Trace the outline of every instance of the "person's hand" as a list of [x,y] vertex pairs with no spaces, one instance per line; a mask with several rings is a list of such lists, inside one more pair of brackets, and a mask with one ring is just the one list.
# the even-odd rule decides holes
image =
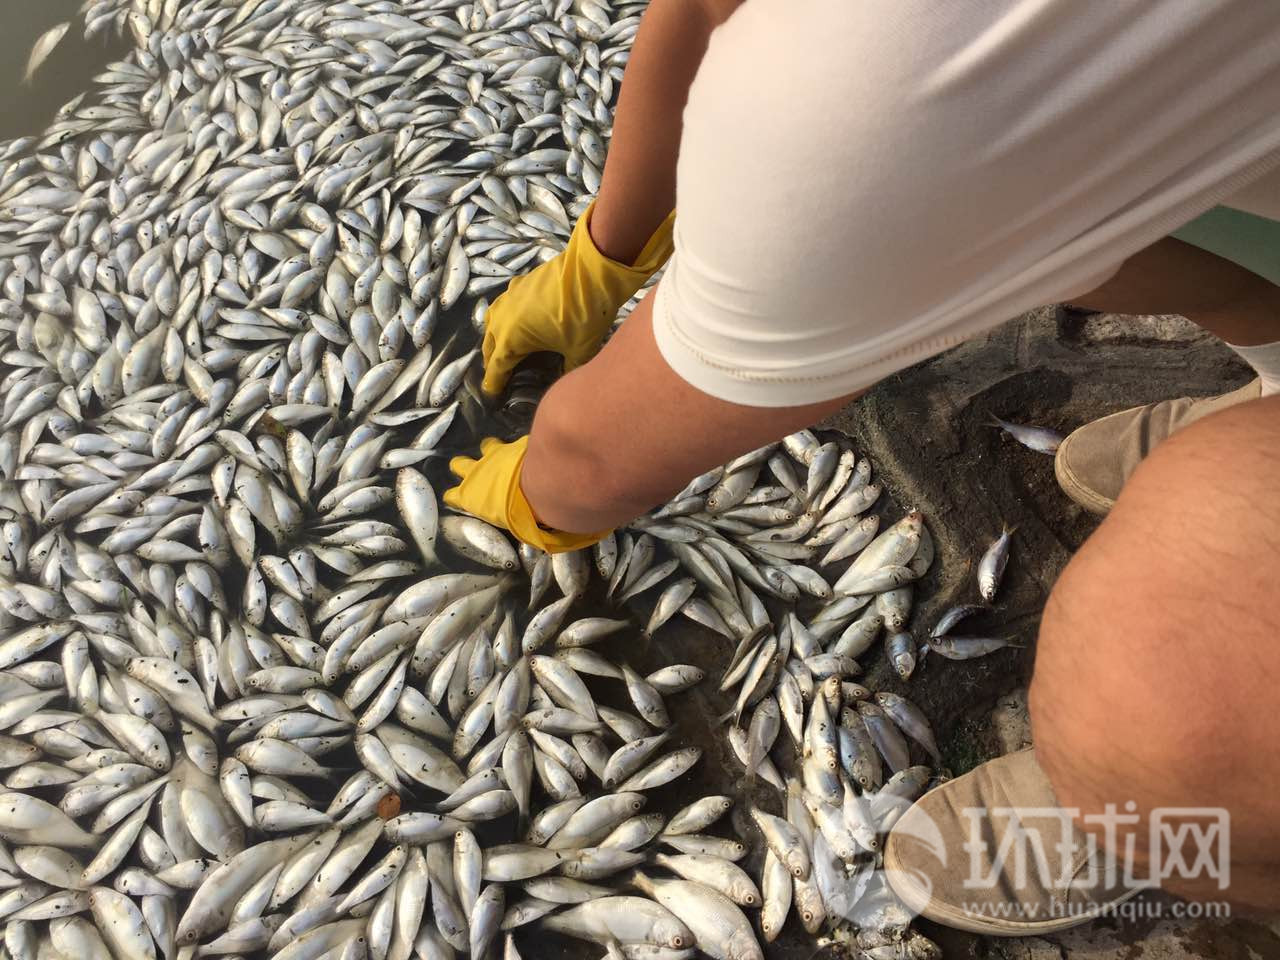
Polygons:
[[619,309],[662,265],[671,254],[674,212],[661,224],[632,266],[609,259],[596,248],[588,230],[594,200],[577,222],[565,251],[526,274],[515,278],[488,309],[482,348],[485,373],[482,389],[491,396],[502,391],[514,367],[531,353],[547,351],[563,355],[566,373],[588,361],[597,352]]
[[520,476],[528,441],[527,436],[506,444],[492,437],[482,440],[480,447],[481,458],[454,457],[449,464],[451,471],[460,478],[460,485],[444,491],[443,500],[448,506],[470,514],[509,531],[523,542],[551,553],[572,551],[593,544],[602,538],[607,531],[596,534],[580,534],[551,530],[540,526],[520,487]]

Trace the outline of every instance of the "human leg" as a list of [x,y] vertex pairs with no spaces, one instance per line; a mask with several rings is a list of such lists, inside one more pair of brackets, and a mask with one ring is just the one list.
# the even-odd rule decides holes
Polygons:
[[[1037,753],[1062,803],[1091,811],[1132,800],[1144,816],[1157,807],[1221,807],[1231,814],[1232,884],[1224,896],[1244,906],[1280,908],[1280,843],[1273,825],[1280,812],[1280,760],[1275,749],[1280,723],[1272,707],[1280,674],[1280,650],[1274,642],[1280,618],[1271,599],[1280,576],[1280,506],[1276,498],[1280,461],[1280,397],[1239,404],[1198,421],[1164,443],[1135,471],[1109,516],[1068,565],[1051,594],[1042,625],[1030,701]],[[1174,878],[1170,889],[1193,896],[1215,896],[1215,888],[1201,879]],[[1155,853],[1138,830],[1137,856],[1145,861]]]
[[1280,340],[1280,286],[1223,257],[1183,241],[1168,236],[1129,258],[1111,278],[1094,290],[1072,298],[1072,305],[1118,314],[1181,314],[1229,343],[1243,345],[1267,344]]
[[[1280,909],[1280,843],[1273,825],[1280,810],[1280,762],[1274,749],[1280,722],[1271,706],[1280,669],[1280,650],[1274,643],[1279,617],[1268,600],[1280,575],[1280,510],[1274,494],[1280,457],[1280,397],[1245,402],[1202,419],[1162,445],[1138,468],[1108,517],[1067,566],[1051,593],[1040,630],[1030,701],[1035,749],[997,759],[930,792],[900,819],[886,843],[885,864],[893,888],[909,905],[941,923],[992,934],[1025,935],[1067,928],[1132,895],[1123,866],[1141,881],[1174,850],[1150,837],[1152,820],[1181,821],[1160,811],[1194,807],[1223,812],[1229,820],[1229,846],[1206,849],[1228,855],[1229,887],[1219,889],[1221,874],[1192,867],[1163,879],[1165,889],[1191,898],[1227,901],[1240,908]],[[1186,839],[1176,851],[1189,867],[1197,861]],[[1128,815],[1130,802],[1135,823],[1125,827],[1112,814]],[[1123,869],[1106,872],[1107,852]]]

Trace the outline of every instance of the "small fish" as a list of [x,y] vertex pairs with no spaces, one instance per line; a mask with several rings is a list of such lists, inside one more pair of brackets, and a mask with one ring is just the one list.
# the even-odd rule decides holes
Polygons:
[[992,415],[992,421],[989,426],[1000,428],[1024,446],[1039,453],[1054,454],[1065,438],[1059,433],[1050,429],[1036,426],[1015,424]]
[[27,63],[22,82],[26,85],[31,85],[37,71],[61,41],[71,26],[69,22],[61,22],[52,27],[40,36],[34,43]]
[[949,635],[928,639],[928,649],[948,659],[957,660],[965,660],[983,656],[1007,647],[1019,647],[1011,637],[977,637]]
[[1012,536],[1016,529],[1005,526],[999,537],[987,548],[980,560],[977,570],[979,592],[983,600],[989,603],[994,600],[1008,562]]
[[935,638],[943,636],[950,632],[953,627],[963,620],[973,615],[991,609],[985,604],[966,604],[954,606],[948,609],[938,621],[931,631],[930,636]]

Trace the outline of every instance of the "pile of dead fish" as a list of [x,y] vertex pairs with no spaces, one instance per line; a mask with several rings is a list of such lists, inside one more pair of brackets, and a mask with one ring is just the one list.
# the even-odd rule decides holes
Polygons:
[[[558,251],[600,180],[615,95],[644,4],[589,0],[89,0],[80,29],[131,35],[137,47],[61,111],[45,135],[0,145],[0,800],[0,913],[7,956],[144,959],[221,955],[340,960],[514,956],[528,930],[551,930],[599,944],[616,957],[753,959],[778,932],[792,909],[810,932],[851,920],[869,957],[928,957],[935,953],[875,879],[879,838],[903,803],[926,789],[931,770],[912,763],[910,739],[937,761],[929,725],[908,701],[858,685],[859,663],[879,639],[903,679],[920,656],[905,632],[912,586],[931,564],[933,544],[918,512],[879,532],[871,467],[847,444],[803,432],[698,479],[669,505],[587,552],[545,557],[472,517],[441,515],[437,495],[448,453],[475,448],[488,417],[472,386],[487,296]],[[642,675],[622,653],[642,624],[592,608],[598,595],[645,606],[647,636],[678,613],[726,637],[727,736],[749,773],[780,788],[779,816],[751,807],[767,848],[760,884],[737,865],[749,848],[710,830],[734,802],[724,795],[699,797],[670,816],[644,811],[647,799],[695,765],[701,751],[679,745],[666,702],[703,678],[679,662]],[[830,565],[853,560],[829,585]]]
[[[855,680],[864,672],[859,660],[875,654],[881,633],[885,658],[904,681],[915,669],[917,650],[906,628],[914,585],[934,561],[934,543],[920,513],[912,511],[882,532],[872,508],[882,493],[866,458],[858,458],[846,437],[824,442],[803,430],[696,479],[672,501],[595,550],[601,574],[623,599],[666,584],[657,594],[645,631],[651,634],[678,613],[722,635],[732,645],[718,689],[733,700],[726,735],[750,785],[757,777],[781,791],[782,817],[757,808],[750,812],[767,845],[761,879],[763,937],[773,941],[792,911],[811,934],[831,923],[852,922],[862,946],[894,956],[933,956],[933,946],[917,934],[885,944],[885,930],[903,931],[907,921],[877,872],[881,839],[901,812],[926,789],[931,777],[930,767],[912,763],[910,741],[915,741],[933,763],[942,764],[933,733],[923,713],[907,699],[887,691],[875,693]],[[819,571],[852,558],[830,583]]]

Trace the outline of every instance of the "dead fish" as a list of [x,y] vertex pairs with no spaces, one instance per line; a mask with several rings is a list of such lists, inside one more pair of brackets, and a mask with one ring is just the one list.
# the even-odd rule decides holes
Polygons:
[[1047,454],[1054,454],[1065,438],[1059,433],[1050,429],[1036,426],[1015,424],[992,415],[992,421],[989,425],[1001,429],[1025,447],[1037,452]]
[[32,83],[35,73],[61,41],[71,26],[69,22],[61,22],[52,27],[40,36],[34,43],[24,72],[23,83],[28,86]]
[[977,577],[980,595],[987,602],[993,601],[1003,576],[1009,557],[1012,536],[1016,528],[1005,527],[1000,535],[986,550],[980,560],[977,570]]

